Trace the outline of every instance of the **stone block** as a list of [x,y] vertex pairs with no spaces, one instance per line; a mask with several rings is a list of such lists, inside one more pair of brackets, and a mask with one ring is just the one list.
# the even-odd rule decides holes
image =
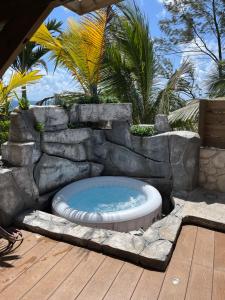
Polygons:
[[43,194],[51,191],[57,188],[72,182],[79,179],[86,178],[90,176],[91,166],[89,162],[73,162],[66,159],[47,155],[48,154],[43,154],[39,162],[35,167],[34,171],[34,175],[35,181],[38,187],[40,194]]
[[23,210],[24,206],[22,195],[21,195],[17,185],[15,185],[15,182],[12,174],[12,170],[8,169],[1,169],[0,167],[0,224],[3,226],[9,226],[11,223],[15,215],[16,215]]
[[43,152],[48,154],[51,155],[56,156],[74,161],[84,161],[87,159],[87,155],[86,150],[84,144],[80,143],[81,144],[70,144],[52,143],[48,143],[44,142],[46,143],[42,143],[42,147],[41,147]]
[[35,121],[34,117],[29,110],[25,111],[13,112],[10,115],[10,124],[9,137],[9,141],[14,142],[20,143],[27,142],[40,142],[40,133],[35,130]]
[[158,162],[147,158],[133,152],[125,147],[110,143],[111,142],[107,142],[102,145],[98,146],[93,149],[95,161],[96,161],[104,165],[104,175],[120,176],[143,177],[153,177],[170,178],[171,172],[169,163],[163,162]]
[[169,137],[170,155],[170,160],[172,169],[173,183],[173,189],[177,191],[185,190],[190,191],[197,187],[198,182],[199,164],[200,140],[199,134],[193,132],[183,131],[173,131],[175,132],[164,133]]
[[124,122],[118,121],[120,122],[115,121],[117,122],[112,122],[112,129],[108,130],[105,130],[105,135],[107,140],[111,142],[119,145],[124,146],[131,149],[132,147],[131,135],[130,130],[130,126],[129,122]]
[[78,144],[83,142],[91,138],[92,132],[93,131],[89,128],[81,128],[77,129],[69,129],[53,132],[43,132],[42,137],[42,141],[46,143],[68,144]]
[[131,150],[157,162],[164,162],[169,163],[170,158],[169,147],[169,140],[168,136],[164,135],[157,135],[149,137],[140,137],[132,135],[131,137],[131,141],[132,145]]
[[167,132],[171,131],[171,128],[169,124],[168,117],[167,115],[159,114],[157,116],[156,114],[155,121],[155,128],[156,132],[161,133]]
[[131,235],[131,234],[116,232],[102,243],[103,251],[104,253],[112,255],[115,255],[132,261],[138,263],[139,259],[139,253],[143,251],[145,244],[145,242],[143,238],[138,236]]
[[53,131],[66,129],[68,128],[69,118],[67,112],[62,108],[58,106],[52,106],[31,106],[30,110],[34,117],[36,122],[43,124],[44,126],[45,131]]
[[104,166],[101,164],[94,163],[90,163],[91,165],[90,176],[92,177],[96,177],[101,175],[104,169]]
[[33,142],[24,143],[20,143],[6,142],[1,146],[2,156],[2,160],[7,162],[9,163],[13,166],[28,166],[33,164],[38,161],[41,155],[39,145]]
[[117,121],[131,121],[132,119],[132,105],[128,103],[126,104],[74,104],[71,109],[70,112],[70,123],[85,122],[92,122],[96,123],[100,122]]
[[39,192],[37,187],[34,181],[33,174],[33,166],[29,166],[31,167],[15,167],[11,168],[13,177],[16,185],[20,191],[20,193],[22,196],[25,204],[24,207],[35,207],[38,201],[39,196]]
[[173,246],[171,242],[166,240],[158,240],[156,241],[148,244],[140,254],[140,263],[145,267],[146,267],[150,265],[154,268],[160,270],[164,270],[166,267],[168,263],[172,253],[172,246]]
[[169,162],[169,140],[167,136],[163,135],[158,135],[147,137],[141,137],[130,134],[130,126],[128,122],[113,122],[112,129],[110,130],[105,130],[106,139],[111,142],[125,147],[135,152],[153,160],[163,162]]

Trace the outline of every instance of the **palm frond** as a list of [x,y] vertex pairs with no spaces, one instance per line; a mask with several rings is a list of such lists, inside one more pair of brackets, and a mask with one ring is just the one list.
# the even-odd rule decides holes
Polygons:
[[225,62],[223,62],[222,67],[221,73],[218,72],[218,67],[215,67],[212,71],[210,75],[208,77],[207,83],[209,95],[211,97],[224,97],[225,95]]
[[108,7],[107,9],[103,9],[91,14],[84,16],[79,23],[72,19],[68,19],[68,28],[57,38],[54,37],[44,24],[41,26],[32,39],[35,42],[46,48],[52,52],[52,57],[57,65],[58,64],[63,65],[80,83],[85,93],[93,94],[97,92],[97,86],[100,76],[100,67],[102,62],[105,49],[105,37],[107,25],[109,21],[110,11]]
[[0,80],[0,105],[4,107],[5,106],[7,106],[10,101],[15,90],[20,87],[30,84],[32,84],[36,82],[42,78],[42,75],[39,74],[39,71],[35,70],[24,74],[15,72],[13,73],[12,74],[9,80],[8,84],[5,85],[2,80],[1,82]]
[[186,106],[183,107],[170,113],[168,118],[169,118],[170,125],[171,124],[173,124],[179,121],[186,122],[196,122],[198,121],[199,111],[199,101],[201,100],[191,100],[193,101],[189,101]]
[[187,95],[192,86],[191,83],[193,79],[193,73],[194,71],[192,63],[188,60],[185,60],[181,65],[172,75],[168,81],[164,89],[162,89],[159,93],[156,101],[156,105],[158,105],[160,114],[161,113],[168,114],[171,110],[172,103],[176,102],[177,104],[178,102],[182,103],[180,96],[181,93],[186,93]]
[[[154,56],[153,43],[150,37],[150,32],[148,22],[137,6],[120,5],[121,12],[115,19],[111,27],[111,36],[109,48],[107,51],[102,82],[104,88],[111,89],[112,93],[116,91],[121,91],[121,95],[118,95],[120,101],[124,101],[121,98],[129,102],[133,103],[134,107],[137,112],[139,120],[144,123],[150,122],[151,100],[150,96],[151,94],[152,84],[155,71],[155,60]],[[107,81],[106,87],[104,85]]]

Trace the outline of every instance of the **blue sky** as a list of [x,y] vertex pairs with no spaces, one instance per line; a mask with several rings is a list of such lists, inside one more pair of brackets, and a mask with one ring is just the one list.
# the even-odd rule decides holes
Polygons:
[[[59,93],[65,91],[71,91],[78,90],[79,87],[67,72],[64,69],[58,68],[53,75],[53,71],[52,64],[48,63],[49,71],[47,75],[44,70],[42,73],[45,75],[39,83],[33,85],[28,87],[28,98],[32,101],[37,101],[47,97],[51,96],[55,93]],[[160,34],[158,23],[160,17],[163,12],[163,7],[159,0],[136,0],[148,18],[150,23],[151,33],[152,37],[161,35]],[[62,6],[57,8],[50,14],[48,18],[56,18],[57,20],[61,20],[66,27],[66,22],[69,17],[80,18],[76,14]]]
[[[38,101],[46,97],[52,96],[56,93],[67,91],[77,91],[79,88],[79,86],[65,69],[59,67],[53,74],[53,67],[51,63],[48,63],[49,71],[47,75],[43,69],[41,73],[45,75],[44,76],[39,83],[33,85],[28,87],[28,97],[30,101]],[[152,37],[159,37],[161,34],[159,26],[159,22],[160,18],[165,15],[165,11],[162,4],[163,0],[136,0],[136,2],[141,8],[141,9],[145,14],[148,19],[150,24],[150,28]],[[79,16],[67,9],[62,6],[57,8],[50,14],[48,18],[55,18],[62,21],[65,27],[68,18],[72,17],[79,18]],[[199,63],[196,59],[196,64],[199,74],[199,78],[202,78],[202,74],[206,73],[206,65],[199,65]],[[181,62],[182,57],[172,57],[172,63],[177,66]],[[7,81],[10,72],[7,72],[5,77]]]

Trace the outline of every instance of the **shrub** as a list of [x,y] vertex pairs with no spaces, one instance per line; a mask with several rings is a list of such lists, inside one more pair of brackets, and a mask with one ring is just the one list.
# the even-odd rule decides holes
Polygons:
[[9,120],[0,120],[0,145],[6,142],[7,141],[8,141],[9,130],[10,122]]
[[41,122],[37,122],[34,127],[34,129],[38,132],[43,132],[45,128],[45,125],[42,123]]
[[154,136],[152,135],[156,134],[154,127],[154,125],[133,125],[132,127],[131,125],[130,131],[133,135],[140,136]]
[[28,99],[26,98],[18,98],[19,109],[20,108],[22,110],[28,110],[30,105],[30,103]]
[[65,93],[59,94],[55,94],[54,98],[55,98],[54,104],[59,105],[64,108],[66,109],[70,109],[73,104],[91,104],[110,103],[119,103],[118,99],[112,96],[105,95],[91,96],[80,93],[66,92]]

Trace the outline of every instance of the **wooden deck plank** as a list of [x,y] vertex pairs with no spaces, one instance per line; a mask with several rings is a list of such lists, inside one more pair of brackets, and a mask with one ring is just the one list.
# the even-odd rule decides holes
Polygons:
[[175,260],[188,263],[191,264],[192,259],[193,255],[193,249],[194,249],[197,232],[197,227],[195,226],[190,225],[186,225],[182,227],[182,230],[179,236],[177,244],[176,244],[172,258],[174,260]]
[[[218,270],[214,270],[213,283],[213,288],[212,299],[215,300],[224,300],[225,298],[225,272],[223,272]],[[225,260],[225,257],[224,258]]]
[[111,285],[114,279],[115,279],[124,263],[123,261],[111,258],[112,257],[107,257],[104,262],[82,291],[76,299],[79,300],[97,300],[102,299],[107,292]]
[[160,300],[180,300],[185,299],[185,296],[191,267],[189,263],[185,262],[177,261],[175,261],[169,265],[161,291],[159,297]]
[[213,268],[214,260],[214,231],[199,227],[198,226],[197,233],[196,241],[193,258],[193,262],[194,264],[198,264],[211,268]]
[[47,299],[51,295],[53,291],[57,289],[60,284],[64,281],[66,277],[70,275],[70,274],[76,267],[87,253],[88,250],[86,250],[82,248],[77,247],[73,247],[47,274],[30,290],[24,295],[22,299],[33,300],[38,299],[38,300],[42,299],[43,300]]
[[176,246],[170,263],[167,269],[165,278],[159,297],[160,300],[174,299],[180,300],[185,298],[186,291],[189,277],[195,244],[197,232],[197,228],[194,226],[187,225],[183,227]]
[[88,251],[86,255],[78,266],[60,286],[54,291],[49,299],[54,300],[60,300],[64,299],[68,300],[72,299],[74,300],[80,293],[86,285],[87,283],[92,277],[96,272],[103,262],[105,258],[105,256],[101,254],[89,251]]
[[161,288],[165,276],[165,272],[159,272],[147,270],[144,270],[144,271],[140,279],[131,299],[134,300],[153,300],[158,299],[158,298]]
[[225,271],[225,233],[215,232],[215,250],[214,265],[214,269],[216,270]]
[[195,299],[202,300],[210,300],[212,297],[212,285],[213,273],[213,269],[200,265],[196,264],[192,264],[192,265],[189,282],[188,284],[186,296],[185,300],[191,300]]
[[68,244],[59,242],[42,257],[40,259],[37,263],[34,264],[22,274],[7,288],[0,294],[3,299],[7,299],[14,300],[19,299],[39,281],[57,262],[73,247]]
[[22,244],[19,245],[14,251],[3,257],[0,257],[0,275],[2,270],[5,270],[5,268],[11,268],[16,266],[17,262],[21,257],[23,255],[32,248],[39,242],[44,239],[43,238],[41,235],[35,235],[31,233],[25,235]]
[[108,300],[123,299],[123,300],[130,299],[134,291],[143,272],[143,269],[135,265],[129,263],[125,263],[119,273],[112,285],[107,293],[104,298],[104,300]]
[[0,292],[6,288],[9,287],[12,282],[19,276],[27,270],[36,262],[38,262],[41,257],[49,250],[54,246],[56,242],[46,238],[42,237],[40,240],[40,242],[35,245],[26,255],[22,256],[19,260],[15,261],[15,267],[2,270],[0,280]]
[[56,241],[30,233],[24,232],[25,242],[13,253],[21,257],[13,263],[13,268],[0,269],[0,286],[3,290],[0,294],[0,299],[21,299],[25,300],[48,299],[54,300],[61,299],[98,300],[102,299],[107,300],[127,299],[138,300],[153,300],[157,299],[164,300],[184,300],[202,299],[225,300],[225,234],[212,231],[194,226],[186,225],[182,229],[170,263],[166,272],[150,271],[126,262],[105,256],[105,255]]

